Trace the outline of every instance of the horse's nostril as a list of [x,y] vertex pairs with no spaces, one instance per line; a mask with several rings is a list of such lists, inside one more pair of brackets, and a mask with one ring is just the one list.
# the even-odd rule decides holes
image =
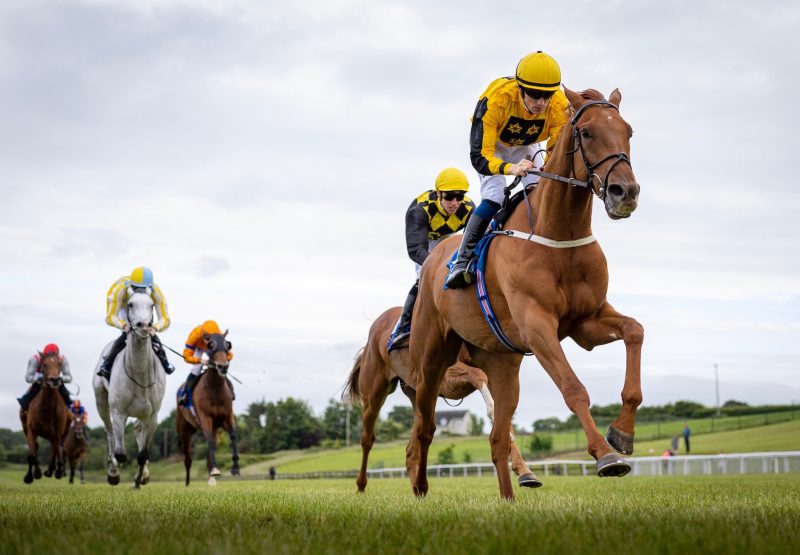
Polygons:
[[619,184],[613,184],[608,186],[607,194],[614,198],[621,198],[624,194],[624,190]]

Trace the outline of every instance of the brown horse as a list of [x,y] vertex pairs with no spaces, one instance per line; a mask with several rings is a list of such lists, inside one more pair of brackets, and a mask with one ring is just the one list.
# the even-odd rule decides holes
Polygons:
[[[378,317],[370,328],[366,345],[357,354],[347,383],[344,397],[354,403],[360,398],[363,407],[361,443],[362,449],[362,461],[357,481],[358,492],[364,492],[367,482],[367,466],[369,454],[375,440],[375,426],[380,410],[389,394],[393,392],[400,381],[403,393],[408,397],[416,412],[416,395],[408,349],[404,348],[387,351],[387,342],[402,310],[399,306],[387,310]],[[447,369],[439,389],[439,395],[445,398],[456,400],[462,399],[477,390],[483,395],[490,421],[494,415],[494,403],[488,388],[486,375],[482,370],[471,365],[469,354],[466,349],[462,349],[459,360]],[[527,487],[540,487],[542,483],[527,466],[514,441],[514,432],[511,426],[509,453],[514,471],[519,477],[519,485]]]
[[209,360],[204,364],[205,370],[192,391],[192,405],[195,412],[185,406],[177,405],[176,424],[179,443],[184,455],[186,474],[185,485],[189,486],[192,461],[192,437],[199,429],[208,443],[207,464],[209,475],[209,486],[216,483],[215,477],[221,474],[216,462],[217,440],[220,428],[225,429],[230,437],[233,452],[231,474],[239,477],[237,434],[235,418],[232,406],[233,393],[226,376],[229,364],[227,356],[230,349],[230,344],[225,338],[226,334],[205,335]]
[[63,382],[61,376],[61,363],[57,354],[40,354],[42,379],[42,389],[31,401],[27,410],[20,410],[20,418],[28,446],[28,470],[24,478],[26,484],[32,483],[34,479],[40,479],[42,474],[39,466],[37,437],[41,437],[49,441],[51,446],[50,462],[43,475],[50,477],[55,471],[55,477],[59,479],[64,476],[64,463],[61,443],[67,430],[69,420],[68,409],[59,391]]
[[[564,90],[575,114],[565,127],[545,167],[540,184],[512,212],[505,225],[506,236],[496,237],[489,248],[484,276],[489,299],[501,327],[514,350],[506,347],[490,330],[482,314],[473,288],[443,290],[447,261],[458,245],[457,238],[448,240],[432,252],[422,268],[419,297],[413,314],[410,350],[413,367],[419,373],[414,432],[407,453],[407,464],[415,495],[427,494],[427,454],[435,431],[434,408],[439,387],[447,368],[456,360],[465,342],[474,363],[486,372],[495,405],[495,418],[491,438],[493,461],[496,465],[501,495],[509,499],[514,497],[506,461],[509,439],[507,431],[519,399],[519,371],[523,349],[532,352],[559,389],[569,409],[577,415],[587,437],[589,453],[597,460],[596,469],[598,476],[620,476],[630,472],[630,465],[615,453],[632,454],[635,414],[641,400],[640,363],[644,329],[638,322],[617,312],[606,300],[608,281],[607,262],[600,246],[591,235],[592,196],[598,195],[611,219],[627,218],[637,206],[639,189],[629,161],[631,129],[618,112],[621,95],[616,89],[607,102],[598,91],[575,92]],[[626,376],[621,395],[623,408],[604,439],[597,429],[589,410],[589,395],[568,362],[559,342],[568,336],[586,350],[621,339],[626,345]]]
[[69,463],[70,472],[69,479],[70,484],[74,483],[75,468],[77,462],[79,465],[80,484],[85,484],[84,473],[84,464],[86,459],[88,448],[88,433],[87,428],[81,417],[72,417],[72,424],[68,430],[66,439],[64,443],[64,454]]

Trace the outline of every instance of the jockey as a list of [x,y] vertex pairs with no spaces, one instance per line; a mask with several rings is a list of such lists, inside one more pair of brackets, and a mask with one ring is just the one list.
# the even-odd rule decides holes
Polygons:
[[23,410],[27,410],[31,400],[41,388],[41,382],[43,378],[41,370],[42,358],[47,355],[54,354],[58,356],[61,364],[61,371],[62,383],[59,388],[59,392],[69,408],[70,403],[71,405],[70,395],[64,384],[72,382],[72,378],[68,361],[60,352],[59,347],[52,343],[45,346],[41,353],[36,353],[30,358],[25,376],[25,381],[31,385],[26,393],[21,397],[17,399]]
[[166,353],[156,332],[164,331],[169,327],[170,323],[166,300],[159,287],[154,283],[152,270],[145,267],[136,267],[129,276],[122,277],[113,283],[109,289],[107,296],[106,324],[121,329],[123,333],[115,341],[96,374],[109,380],[114,359],[125,346],[127,334],[130,328],[127,318],[126,308],[130,292],[144,292],[150,295],[154,304],[158,321],[151,330],[153,350],[157,355],[166,373],[171,374],[175,369],[167,358]]
[[[179,401],[180,405],[185,406],[188,402],[191,396],[191,392],[197,383],[202,373],[203,367],[203,355],[207,353],[208,347],[206,341],[205,336],[210,335],[223,335],[218,325],[215,321],[209,320],[193,329],[188,336],[183,354],[184,360],[188,363],[193,365],[187,378],[186,383]],[[232,349],[227,352],[227,361],[232,360],[233,356]],[[229,379],[225,378],[233,395],[233,386]]]
[[88,413],[79,400],[75,399],[70,406],[70,412],[72,417],[74,421],[80,420],[84,425],[88,423]]
[[539,50],[526,56],[517,65],[515,77],[503,77],[493,81],[479,99],[473,116],[470,137],[470,154],[473,166],[479,174],[482,200],[465,229],[457,260],[445,280],[445,288],[461,288],[471,283],[472,277],[467,269],[475,247],[483,235],[490,221],[500,208],[504,198],[505,174],[522,177],[522,184],[526,186],[538,182],[538,176],[527,173],[543,166],[543,160],[538,143],[547,141],[547,153],[551,152],[569,116],[570,105],[561,88],[561,72],[556,60]]
[[411,317],[418,291],[421,266],[431,250],[445,237],[464,228],[476,205],[466,195],[469,185],[466,175],[456,168],[447,168],[439,173],[435,182],[435,188],[424,192],[412,201],[406,213],[405,231],[408,256],[415,262],[417,279],[409,292],[399,321],[392,333],[389,343],[389,350],[399,346],[410,334]]

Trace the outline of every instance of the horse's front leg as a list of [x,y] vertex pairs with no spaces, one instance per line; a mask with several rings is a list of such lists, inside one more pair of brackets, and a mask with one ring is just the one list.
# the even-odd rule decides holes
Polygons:
[[235,417],[231,408],[231,410],[228,414],[226,425],[226,430],[228,433],[231,441],[232,455],[232,462],[231,475],[236,476],[240,476],[240,470],[238,462],[239,461],[238,442],[238,435],[235,423]]
[[590,399],[587,391],[568,362],[562,348],[556,331],[558,323],[556,317],[551,313],[535,305],[527,307],[520,319],[514,318],[524,324],[519,329],[525,345],[534,352],[537,359],[559,389],[567,406],[577,417],[587,438],[588,451],[597,462],[596,469],[598,476],[622,476],[631,471],[630,465],[616,454],[603,436],[599,433],[589,409]]
[[[50,456],[48,467],[44,472],[44,475],[49,478],[53,476],[56,466],[58,454],[57,448],[58,448],[57,441],[50,440],[51,445]],[[59,478],[62,476],[56,476]]]
[[124,439],[124,433],[127,416],[120,410],[112,408],[110,412],[112,435],[113,460],[112,462],[114,467],[127,462],[127,457]]
[[27,458],[28,466],[28,470],[23,480],[25,484],[30,484],[33,482],[34,478],[39,479],[41,478],[41,472],[39,468],[38,457],[38,446],[36,442],[35,437],[29,429],[26,432],[26,440],[28,448],[28,454]]
[[137,457],[138,469],[134,481],[133,489],[137,489],[142,485],[146,485],[149,481],[149,471],[148,467],[149,451],[149,444],[155,432],[157,424],[157,415],[153,414],[146,420],[137,420],[134,425],[138,450]]
[[212,419],[198,410],[198,421],[202,433],[207,443],[207,466],[209,478],[209,485],[215,485],[215,477],[221,475],[221,471],[218,467],[216,459],[217,444],[215,432]]
[[583,349],[590,350],[596,346],[623,339],[626,349],[626,371],[623,389],[621,393],[622,407],[620,414],[609,427],[606,438],[611,446],[621,453],[628,455],[633,454],[635,418],[637,409],[642,401],[641,378],[641,353],[644,335],[643,327],[634,319],[618,313],[610,304],[605,303],[596,317],[582,322],[571,336]]

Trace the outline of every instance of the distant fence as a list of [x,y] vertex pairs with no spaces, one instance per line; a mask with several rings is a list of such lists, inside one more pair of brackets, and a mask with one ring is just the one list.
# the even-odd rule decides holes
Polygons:
[[[632,466],[632,476],[708,475],[741,474],[773,474],[800,472],[800,451],[786,451],[784,452],[769,452],[711,455],[689,455],[665,457],[639,457],[626,459]],[[595,476],[595,460],[547,460],[528,462],[529,467],[541,477],[552,476]],[[428,476],[441,478],[496,475],[493,463],[469,463],[462,464],[432,465],[428,467]],[[278,473],[276,479],[310,479],[355,478],[358,472],[354,471],[295,473]],[[407,478],[407,473],[405,468],[368,469],[368,478]],[[262,479],[263,476],[246,476],[250,479]]]

